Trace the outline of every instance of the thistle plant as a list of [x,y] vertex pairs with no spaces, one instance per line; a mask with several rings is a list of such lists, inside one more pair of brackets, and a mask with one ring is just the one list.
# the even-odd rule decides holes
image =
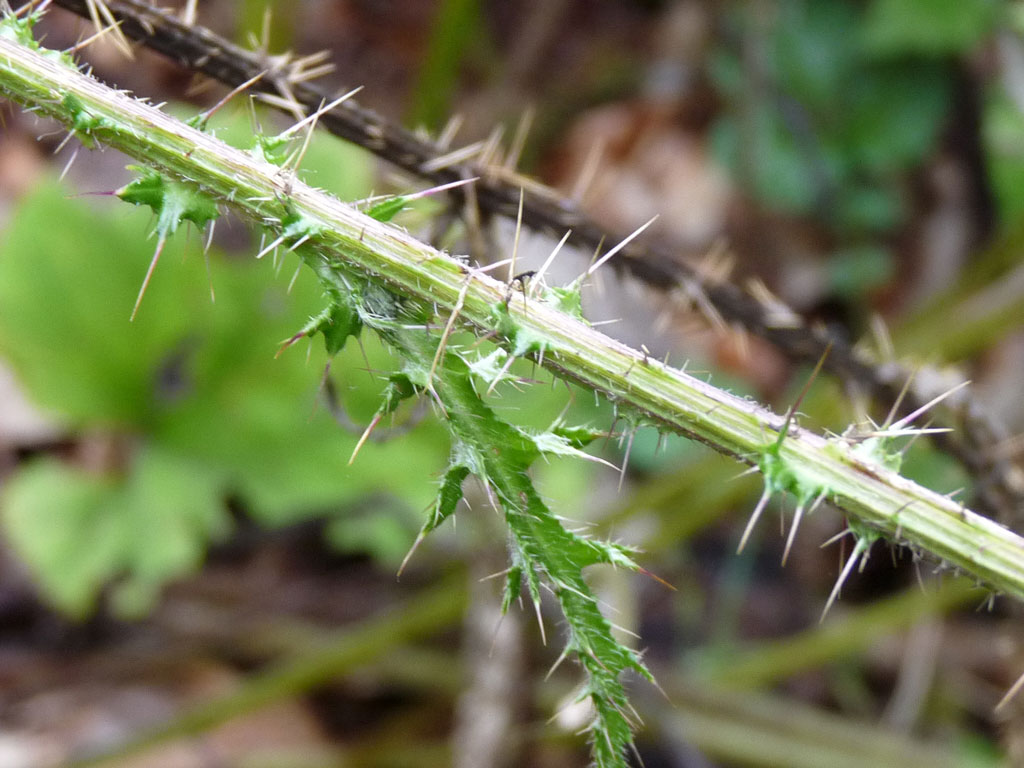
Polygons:
[[[204,131],[201,117],[189,125],[81,73],[69,56],[42,48],[31,36],[35,13],[21,17],[8,13],[0,26],[0,90],[8,98],[60,122],[86,146],[109,145],[135,158],[137,178],[116,193],[126,202],[150,207],[157,216],[155,253],[133,313],[146,310],[144,293],[165,242],[186,221],[207,227],[228,205],[267,231],[270,241],[259,255],[281,248],[296,254],[321,283],[326,307],[292,338],[320,337],[331,355],[368,329],[398,355],[370,429],[407,400],[425,398],[451,435],[451,458],[420,534],[420,540],[455,514],[467,476],[476,476],[505,517],[510,553],[503,602],[505,610],[524,592],[539,612],[543,589],[550,590],[564,615],[565,656],[577,660],[585,677],[579,696],[591,705],[590,739],[597,766],[623,766],[636,725],[622,682],[627,671],[651,679],[638,652],[618,641],[582,573],[587,566],[603,564],[641,571],[630,549],[568,530],[542,499],[530,476],[531,466],[544,455],[585,456],[584,447],[601,433],[558,421],[545,431],[529,431],[505,420],[488,404],[488,395],[507,380],[513,360],[525,359],[610,399],[629,431],[646,427],[698,440],[761,471],[766,485],[743,536],[744,541],[771,497],[790,493],[798,504],[787,553],[800,518],[826,500],[845,512],[855,544],[831,599],[880,537],[968,574],[993,591],[1024,599],[1024,542],[1008,530],[945,497],[918,486],[897,474],[891,442],[907,433],[908,419],[864,433],[822,437],[796,424],[795,407],[785,418],[598,333],[581,315],[580,293],[584,280],[626,244],[613,248],[569,286],[548,286],[542,273],[527,282],[502,283],[463,258],[439,252],[389,222],[408,200],[394,197],[362,211],[302,182],[295,173],[303,149],[289,144],[301,131],[292,129],[276,136],[255,136],[250,151],[233,149]],[[494,352],[458,343],[458,330],[494,341]],[[311,131],[320,110],[301,121]]]
[[[864,345],[852,345],[821,327],[810,323],[757,284],[745,289],[729,281],[712,278],[678,259],[672,251],[647,240],[634,239],[611,264],[616,271],[667,295],[670,302],[700,309],[712,321],[762,338],[793,359],[812,364],[830,349],[823,368],[862,389],[886,408],[899,399],[906,414],[935,399],[946,385],[939,373],[870,353]],[[408,130],[362,106],[350,98],[322,115],[318,124],[327,131],[362,148],[429,185],[439,186],[477,176],[474,198],[482,213],[521,220],[524,227],[557,238],[571,230],[573,242],[582,249],[598,250],[619,237],[591,219],[576,201],[510,170],[522,146],[518,139],[497,165],[492,160],[494,144],[491,140],[451,150],[447,144]],[[322,54],[269,56],[268,52],[241,47],[197,23],[194,2],[180,15],[141,0],[53,0],[53,4],[96,23],[100,16],[119,25],[116,30],[190,71],[217,80],[231,88],[250,87],[268,104],[290,115],[314,111],[333,97],[311,80],[330,69]],[[955,457],[977,482],[973,492],[977,511],[1013,525],[1024,498],[1024,489],[1014,468],[994,447],[1009,436],[972,391],[962,390],[946,400],[932,418],[957,428],[932,437],[943,452]],[[515,133],[524,138],[525,119]],[[531,191],[520,203],[522,188]]]

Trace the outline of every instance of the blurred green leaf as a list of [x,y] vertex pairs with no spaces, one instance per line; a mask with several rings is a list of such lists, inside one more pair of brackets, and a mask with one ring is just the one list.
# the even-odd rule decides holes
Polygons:
[[860,235],[883,234],[892,230],[898,226],[904,213],[904,205],[898,189],[878,184],[862,183],[851,181],[838,198],[834,212],[835,228],[845,235],[853,237]]
[[47,459],[28,465],[11,478],[5,486],[2,499],[4,507],[3,522],[6,536],[13,548],[28,565],[34,577],[57,607],[80,618],[89,612],[103,583],[115,573],[121,562],[121,523],[107,506],[117,490],[113,479],[94,476],[66,467],[54,460]]
[[711,145],[720,161],[766,205],[782,213],[819,216],[842,240],[889,233],[904,219],[903,177],[933,151],[951,102],[950,64],[944,61],[909,58],[882,61],[863,47],[861,34],[869,20],[857,6],[843,0],[787,0],[778,4],[776,14],[753,22],[747,19],[746,37],[764,46],[765,56],[754,64],[745,60],[743,52],[720,50],[712,59],[711,74],[721,92],[734,106],[714,123]]
[[[342,511],[346,502],[374,493],[397,500],[386,511],[407,516],[408,528],[415,530],[415,516],[432,498],[431,477],[443,467],[448,448],[447,433],[430,420],[388,446],[366,445],[354,466],[347,466],[357,437],[337,426],[325,407],[317,407],[318,385],[328,357],[321,343],[289,350],[275,360],[278,346],[320,312],[327,301],[312,275],[304,270],[288,294],[295,256],[276,280],[271,259],[234,261],[210,255],[216,304],[210,302],[206,267],[194,248],[183,261],[165,254],[134,324],[127,319],[151,253],[144,217],[117,202],[96,210],[90,201],[68,199],[57,185],[47,183],[21,202],[0,249],[0,350],[30,396],[78,429],[125,434],[141,447],[122,477],[96,477],[48,460],[13,478],[6,499],[5,528],[58,607],[80,616],[88,611],[105,581],[126,576],[112,595],[118,610],[134,614],[147,608],[163,580],[184,574],[197,565],[208,538],[223,531],[224,501],[231,495],[264,524],[275,525]],[[334,361],[332,374],[345,408],[362,424],[376,408],[384,383],[367,370],[361,350],[350,344]],[[368,516],[345,533],[346,518],[337,518],[331,538],[391,559],[411,544],[411,533],[396,522]],[[390,368],[389,353],[376,343],[365,345],[371,370]]]
[[[777,110],[767,109],[754,116],[751,125],[745,129],[751,131],[752,145],[737,119],[723,118],[716,122],[711,137],[713,151],[720,162],[738,176],[742,173],[741,165],[750,159],[754,194],[776,210],[793,213],[804,213],[813,209],[817,196],[818,186],[812,162],[783,123]],[[748,157],[741,157],[741,151],[748,153]]]
[[844,85],[842,97],[837,99],[837,105],[842,107],[843,120],[837,124],[837,134],[854,167],[877,176],[880,181],[887,181],[886,174],[894,173],[925,158],[934,146],[951,101],[951,72],[945,64],[928,62],[904,62],[899,65],[875,65],[865,68]]
[[115,605],[123,615],[135,615],[149,608],[162,582],[189,572],[200,562],[208,540],[227,531],[227,520],[215,479],[198,464],[156,451],[141,450],[130,472],[121,478],[94,475],[47,458],[28,465],[13,477],[4,492],[4,528],[14,548],[27,563],[57,607],[79,617],[91,610],[103,586],[112,579],[123,578],[115,593]]
[[[795,2],[791,1],[781,3],[774,29],[772,55],[776,78],[786,85],[787,93],[812,109],[829,106],[840,96],[852,70],[856,67],[858,50],[855,37],[849,31],[857,27],[859,14],[855,6],[847,2],[835,2],[831,0],[811,2]],[[841,115],[834,115],[834,119],[841,120]]]
[[117,496],[111,500],[110,516],[120,517],[123,566],[131,576],[114,592],[115,605],[121,615],[136,615],[150,608],[164,581],[187,574],[201,563],[208,541],[219,539],[229,531],[229,522],[223,502],[222,480],[216,472],[189,457],[175,455],[158,447],[141,449]]
[[457,84],[460,67],[469,49],[485,38],[485,30],[481,21],[479,0],[442,0],[431,31],[423,64],[419,73],[413,93],[413,103],[409,118],[412,124],[437,130],[449,112],[449,106]]
[[854,301],[862,300],[867,292],[887,283],[893,272],[893,266],[890,254],[886,249],[876,246],[864,245],[847,248],[832,254],[829,260],[827,270],[829,287],[834,294]]
[[417,531],[416,525],[406,523],[396,510],[385,504],[374,503],[370,508],[359,514],[331,521],[325,532],[328,542],[340,551],[359,553],[370,553],[386,567],[397,569],[414,541]]
[[127,322],[154,245],[143,237],[147,215],[122,206],[119,218],[97,217],[95,210],[81,201],[69,202],[60,187],[47,183],[39,187],[16,211],[0,248],[0,352],[17,371],[20,379],[35,401],[73,424],[115,425],[121,428],[140,427],[150,420],[155,397],[154,385],[163,360],[197,315],[201,317],[210,305],[202,265],[186,264],[172,281],[162,279],[165,272],[173,271],[173,249],[167,253],[135,323]]
[[1010,222],[1018,221],[1024,213],[1024,114],[1002,89],[994,89],[989,95],[984,107],[983,123],[983,137],[986,153],[986,165],[1003,221]]
[[868,9],[862,37],[866,48],[874,54],[883,55],[913,54],[931,56],[963,53],[975,45],[991,28],[997,17],[997,3],[992,0],[873,0]]

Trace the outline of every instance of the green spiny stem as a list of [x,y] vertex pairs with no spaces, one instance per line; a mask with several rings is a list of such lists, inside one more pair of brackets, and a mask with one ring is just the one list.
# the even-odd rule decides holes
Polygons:
[[[504,305],[506,286],[415,240],[399,228],[378,222],[268,164],[196,130],[127,95],[108,88],[52,58],[7,38],[0,40],[0,90],[10,98],[73,127],[90,139],[120,150],[237,207],[258,222],[277,227],[299,215],[317,232],[309,241],[327,268],[344,267],[381,281],[398,294],[414,298],[447,314],[461,301],[461,320],[483,331],[496,326],[495,309]],[[530,336],[543,350],[544,365],[637,411],[653,424],[704,441],[721,452],[754,462],[782,426],[782,418],[749,401],[732,396],[611,339],[544,302],[517,297],[506,308],[519,336]],[[1024,542],[1016,535],[950,500],[918,486],[836,440],[830,441],[801,428],[793,428],[778,452],[808,483],[828,490],[828,498],[854,518],[894,540],[912,545],[974,576],[996,590],[1024,599]]]
[[[580,696],[592,703],[594,716],[591,727],[594,762],[599,768],[624,765],[624,753],[632,739],[630,708],[619,676],[628,669],[652,679],[637,655],[616,640],[581,572],[583,567],[603,561],[633,566],[626,553],[614,545],[590,541],[565,529],[539,496],[527,471],[542,452],[535,437],[498,418],[476,392],[469,365],[455,349],[438,354],[436,337],[423,331],[419,323],[432,315],[418,302],[408,302],[370,283],[362,285],[342,272],[318,268],[323,280],[338,289],[359,295],[363,322],[399,352],[404,361],[403,377],[420,390],[429,390],[442,412],[455,440],[449,473],[455,472],[458,486],[470,470],[492,489],[504,513],[511,535],[513,562],[506,588],[505,607],[520,594],[523,577],[539,614],[539,576],[544,578],[560,604],[568,626],[568,652],[574,652],[587,673],[587,684]],[[434,529],[455,511],[452,489],[446,481],[437,510],[424,526],[424,533]],[[316,254],[303,251],[319,267]]]
[[[909,413],[941,392],[940,377],[913,375],[917,367],[879,361],[801,319],[777,300],[756,299],[727,281],[707,281],[691,268],[677,262],[673,251],[634,239],[611,264],[652,288],[668,291],[683,287],[686,294],[700,295],[728,322],[766,339],[795,360],[815,360],[832,344],[825,368],[843,380],[854,381],[874,396],[885,411],[901,398],[903,413]],[[236,87],[269,70],[252,88],[274,95],[292,94],[308,115],[332,96],[301,77],[291,77],[298,60],[281,65],[282,57],[271,57],[235,45],[195,22],[182,20],[172,11],[154,7],[146,0],[105,0],[104,4],[121,25],[125,35],[168,57],[181,66]],[[486,163],[436,163],[447,150],[390,122],[350,100],[323,115],[317,125],[374,153],[409,173],[435,185],[480,176],[473,192],[481,210],[515,219],[521,192],[515,178],[487,173]],[[979,479],[974,495],[980,511],[1013,524],[1024,509],[1024,488],[1012,464],[991,447],[1005,438],[1004,430],[966,391],[945,402],[946,423],[959,425],[958,432],[932,435],[939,449],[957,458],[968,472]],[[576,244],[596,250],[614,239],[600,226],[586,217],[574,202],[530,179],[522,210],[522,225],[558,237],[569,229]],[[93,16],[93,0],[54,0],[54,4],[89,19]],[[929,350],[926,357],[934,360],[937,351]],[[909,377],[912,385],[903,391]]]

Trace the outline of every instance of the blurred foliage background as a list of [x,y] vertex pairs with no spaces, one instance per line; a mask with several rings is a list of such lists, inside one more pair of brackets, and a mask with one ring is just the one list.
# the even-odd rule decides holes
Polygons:
[[[424,409],[408,409],[349,466],[348,458],[376,406],[391,357],[369,338],[330,363],[319,344],[278,348],[323,306],[319,290],[291,254],[254,259],[261,237],[237,220],[219,224],[207,259],[196,232],[169,243],[134,324],[127,319],[155,244],[146,214],[102,195],[129,180],[123,156],[83,150],[58,182],[74,146],[53,155],[64,135],[16,110],[6,110],[0,155],[0,766],[52,766],[113,749],[119,766],[584,766],[571,667],[543,677],[561,649],[551,614],[544,646],[534,618],[515,609],[499,622],[497,583],[480,579],[506,567],[502,525],[479,490],[457,523],[424,542],[399,583],[394,579],[448,458],[448,436]],[[458,146],[532,118],[519,169],[577,197],[609,230],[625,232],[659,213],[650,236],[712,270],[729,262],[735,281],[757,278],[798,310],[843,336],[945,375],[971,377],[973,393],[1013,435],[1024,428],[1024,266],[1024,7],[1000,0],[658,0],[214,1],[199,4],[199,22],[235,39],[302,53],[331,51],[330,87],[367,86],[358,98],[390,119],[434,132],[459,115]],[[825,510],[806,522],[786,569],[779,566],[783,541],[768,523],[741,557],[733,553],[759,482],[700,446],[638,432],[625,477],[587,462],[555,462],[539,470],[541,490],[563,517],[644,549],[642,564],[678,588],[603,568],[588,574],[616,623],[634,632],[669,700],[643,683],[631,686],[644,721],[637,750],[645,766],[1024,765],[1024,710],[992,708],[1024,667],[1020,610],[901,552],[879,547],[823,624],[818,619],[842,561],[841,545],[818,547],[844,528],[840,514]],[[714,329],[643,288],[607,275],[586,298],[587,317],[619,320],[605,330],[785,410],[807,376],[764,342]],[[82,53],[101,77],[189,116],[224,95],[142,49],[131,64],[102,40]],[[303,162],[305,180],[348,200],[421,186],[331,136],[317,136]],[[566,407],[574,420],[612,429],[612,408],[524,366],[520,375],[539,384],[501,393],[497,406],[524,425],[546,426]],[[803,407],[806,425],[838,431],[877,413],[837,381],[820,380]],[[907,453],[907,475],[970,501],[972,478],[923,441]],[[476,246],[434,201],[398,219],[418,235],[462,253]],[[44,22],[47,45],[65,47],[91,32],[82,20],[54,9]],[[244,146],[253,125],[240,99],[214,119],[216,134]],[[509,222],[485,221],[485,259],[503,259],[511,245]],[[546,256],[554,242],[535,234],[524,239],[523,265]],[[586,268],[588,252],[559,258],[567,279]],[[609,439],[595,452],[621,464],[625,445]],[[260,110],[258,120],[281,129],[282,118]]]

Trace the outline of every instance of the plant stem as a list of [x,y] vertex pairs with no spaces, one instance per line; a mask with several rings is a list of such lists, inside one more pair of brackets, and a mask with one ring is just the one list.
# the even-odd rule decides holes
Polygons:
[[[7,39],[0,39],[0,90],[10,98],[78,129],[82,138],[112,146],[239,209],[256,222],[279,229],[282,222],[302,218],[312,233],[307,243],[319,253],[320,269],[344,269],[364,274],[398,294],[432,305],[443,319],[461,302],[461,321],[484,333],[496,330],[496,312],[504,306],[509,287],[424,244],[397,227],[381,223],[297,179],[294,175],[186,125],[146,104],[101,84],[56,59]],[[634,411],[637,420],[705,442],[718,451],[754,463],[776,439],[784,419],[750,401],[729,394],[617,342],[545,302],[528,299],[516,291],[501,322],[505,335],[534,338],[544,349],[543,366],[605,395],[623,409]],[[854,520],[900,543],[906,543],[976,577],[994,589],[1024,600],[1024,541],[1001,526],[853,452],[849,445],[792,425],[778,449],[778,459],[810,479]]]
[[[830,347],[825,369],[845,381],[854,381],[887,409],[902,398],[901,415],[912,411],[941,393],[934,388],[941,377],[914,376],[915,369],[892,361],[880,361],[820,327],[809,324],[775,297],[768,303],[726,281],[709,281],[667,248],[634,239],[612,265],[652,288],[698,296],[728,323],[767,340],[795,360],[815,362]],[[476,157],[457,162],[445,158],[449,150],[390,121],[350,99],[322,116],[318,125],[435,186],[468,178],[480,178],[474,189],[475,205],[490,213],[516,219],[521,185],[528,189],[522,208],[522,225],[559,237],[570,229],[575,245],[593,251],[616,238],[587,216],[575,201],[530,179],[492,168]],[[333,97],[309,81],[301,59],[291,59],[287,66],[261,52],[246,50],[194,22],[186,23],[173,11],[154,7],[146,0],[105,0],[105,4],[125,34],[186,68],[236,87],[263,73],[267,74],[251,87],[275,97],[290,95],[309,114]],[[944,403],[948,422],[959,426],[959,432],[932,435],[940,449],[956,457],[979,482],[975,497],[981,511],[1012,523],[1024,505],[1024,487],[1011,464],[991,448],[1008,435],[976,399],[962,391]],[[92,0],[55,0],[54,4],[90,19]],[[927,357],[934,358],[935,349],[929,349]],[[950,316],[947,307],[940,317]]]
[[[859,608],[856,612],[783,639],[763,642],[727,655],[720,659],[712,656],[705,672],[699,676],[726,690],[759,690],[809,669],[815,669],[855,654],[880,638],[894,634],[930,617],[937,617],[971,602],[977,604],[982,597],[977,589],[962,579],[930,584],[926,592],[916,585],[898,594]],[[695,664],[700,664],[699,651]]]

